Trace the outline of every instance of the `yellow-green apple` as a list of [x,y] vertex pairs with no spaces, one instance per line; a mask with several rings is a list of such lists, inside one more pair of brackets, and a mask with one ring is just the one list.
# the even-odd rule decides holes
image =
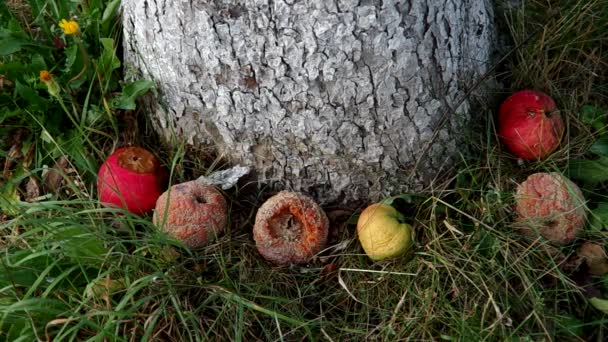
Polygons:
[[366,254],[374,261],[397,257],[405,253],[412,245],[412,233],[411,226],[404,222],[404,216],[393,207],[389,205],[381,203],[377,203],[369,206],[361,213],[357,223],[357,231],[359,240]]
[[512,154],[524,160],[537,160],[545,157],[557,149],[564,131],[564,123],[555,103],[551,97],[539,91],[531,90],[523,90],[513,94],[504,101],[499,109],[498,124],[498,134],[502,142]]

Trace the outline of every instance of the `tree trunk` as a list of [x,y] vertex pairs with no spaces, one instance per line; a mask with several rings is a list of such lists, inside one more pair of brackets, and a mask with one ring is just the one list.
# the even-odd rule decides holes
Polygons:
[[323,203],[371,200],[427,186],[440,174],[455,163],[469,115],[470,102],[464,98],[468,88],[488,70],[493,34],[492,9],[486,1],[448,0],[395,1],[365,0],[356,1],[294,0],[223,1],[201,0],[123,0],[126,63],[157,83],[159,90],[158,106],[151,108],[156,128],[168,139],[173,133],[194,145],[213,144],[234,162],[252,166],[259,180],[276,189],[289,189],[307,192]]

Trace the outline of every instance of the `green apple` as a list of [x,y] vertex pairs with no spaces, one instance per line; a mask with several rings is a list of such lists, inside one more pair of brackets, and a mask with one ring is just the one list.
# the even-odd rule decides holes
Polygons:
[[403,223],[404,217],[396,209],[389,205],[381,203],[377,203],[369,206],[361,213],[357,223],[357,231],[359,240],[365,252],[372,260],[377,261],[397,257],[404,254],[412,245],[412,229],[409,224]]

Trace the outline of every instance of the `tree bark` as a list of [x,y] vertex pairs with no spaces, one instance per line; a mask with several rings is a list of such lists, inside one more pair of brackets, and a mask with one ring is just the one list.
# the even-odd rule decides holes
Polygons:
[[227,1],[183,0],[123,0],[123,20],[126,63],[157,83],[159,90],[158,105],[151,108],[156,128],[168,139],[174,134],[192,144],[213,144],[234,162],[252,166],[260,181],[276,189],[289,189],[307,192],[323,203],[371,200],[428,186],[440,174],[454,165],[462,145],[463,132],[470,118],[470,104],[465,95],[471,85],[488,70],[494,34],[491,5],[484,0],[358,1],[290,0]]

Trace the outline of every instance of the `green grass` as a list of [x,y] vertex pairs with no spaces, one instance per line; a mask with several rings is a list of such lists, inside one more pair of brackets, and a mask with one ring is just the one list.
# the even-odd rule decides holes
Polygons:
[[[30,12],[13,12],[6,6],[25,3],[13,0],[0,5],[0,29],[22,48],[12,53],[0,55],[0,73],[13,83],[0,89],[1,165],[12,160],[2,179],[0,230],[0,340],[164,340],[168,341],[225,340],[466,340],[605,340],[608,316],[591,306],[580,284],[581,272],[565,271],[559,264],[576,252],[578,243],[556,249],[541,239],[529,239],[515,233],[512,210],[514,186],[535,171],[556,171],[572,175],[582,187],[592,214],[596,214],[579,241],[590,239],[606,244],[606,224],[601,217],[603,203],[608,203],[604,183],[571,166],[574,160],[599,163],[604,156],[591,153],[606,132],[605,112],[608,107],[608,2],[599,0],[571,2],[525,2],[525,6],[507,13],[497,11],[509,28],[515,49],[501,75],[511,91],[531,86],[553,95],[566,118],[568,130],[561,149],[543,162],[521,164],[502,149],[495,136],[494,108],[483,108],[484,118],[469,137],[472,154],[463,155],[461,169],[446,182],[449,188],[424,190],[410,204],[398,199],[396,203],[413,225],[416,243],[410,256],[374,264],[362,252],[352,222],[359,208],[326,208],[333,218],[329,247],[309,265],[277,268],[264,261],[257,252],[250,233],[256,210],[268,195],[253,184],[226,191],[232,214],[227,233],[205,248],[187,251],[157,231],[149,217],[137,217],[121,211],[102,208],[96,200],[94,177],[101,159],[118,144],[134,142],[157,147],[156,138],[145,130],[145,118],[125,109],[148,87],[140,82],[127,91],[121,85],[122,70],[93,68],[104,54],[103,38],[111,38],[117,47],[120,37],[114,19],[100,23],[108,1],[91,1],[88,8],[78,8],[70,1],[31,1]],[[196,151],[180,146],[160,151],[165,165],[172,170],[172,183],[188,180],[225,165],[208,151]],[[80,73],[83,67],[67,67],[71,52],[51,50],[52,40],[57,35],[78,47],[76,39],[61,36],[57,21],[78,14],[89,63],[81,84],[72,88],[68,81]],[[29,202],[24,186],[32,177],[44,186],[43,165],[52,166],[62,154],[70,157],[74,171],[64,170],[62,190],[42,200]],[[37,77],[41,66],[51,70],[62,87],[61,99],[49,95]],[[140,134],[131,141],[117,133],[131,120],[139,120]],[[608,277],[592,277],[590,282],[606,296]],[[22,65],[18,75],[6,72],[16,64]],[[9,153],[16,143],[21,154]],[[87,120],[88,113],[97,113],[94,121]]]

